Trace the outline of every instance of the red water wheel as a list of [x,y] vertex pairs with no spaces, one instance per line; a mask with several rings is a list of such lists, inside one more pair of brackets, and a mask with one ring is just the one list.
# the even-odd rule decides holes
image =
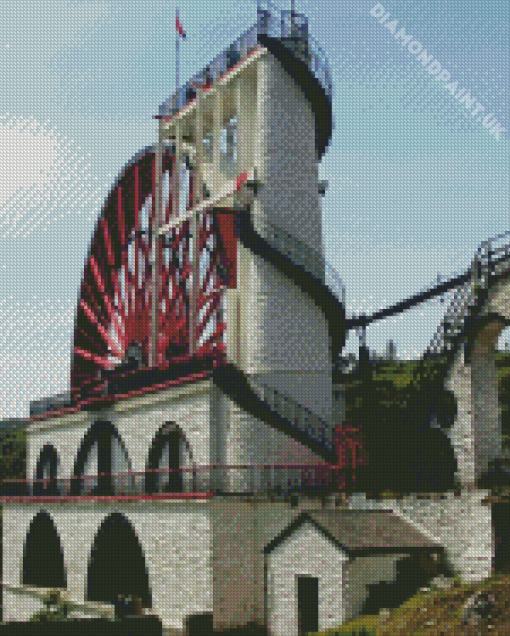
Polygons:
[[[148,367],[152,314],[153,267],[151,258],[153,241],[157,244],[159,259],[157,306],[158,324],[156,343],[156,367],[163,368],[191,356],[220,355],[223,351],[223,333],[225,326],[221,313],[222,290],[234,280],[235,260],[234,215],[210,210],[201,213],[198,224],[199,246],[199,266],[193,277],[193,253],[195,242],[191,240],[191,221],[186,221],[159,238],[155,237],[157,167],[155,146],[141,152],[124,168],[107,198],[94,232],[83,275],[75,322],[73,358],[71,368],[71,385],[74,393],[101,376],[100,371],[111,370],[135,357],[139,367]],[[162,163],[162,188],[163,200],[161,224],[165,224],[191,206],[193,198],[193,166],[188,158],[180,170],[181,205],[177,206],[172,197],[175,159],[173,150],[165,146]],[[196,311],[191,313],[192,298],[196,298]],[[190,328],[190,318],[195,314],[194,329]],[[190,339],[194,333],[195,341],[190,352]]]

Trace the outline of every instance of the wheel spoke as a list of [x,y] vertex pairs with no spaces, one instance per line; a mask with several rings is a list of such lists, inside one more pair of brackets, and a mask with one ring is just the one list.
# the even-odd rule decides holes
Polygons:
[[74,350],[75,354],[76,354],[88,360],[92,360],[97,364],[104,368],[108,368],[111,364],[108,359],[95,354],[88,351],[83,350],[75,346]]
[[[72,390],[79,390],[80,385],[94,379],[101,369],[112,368],[124,359],[131,343],[138,343],[147,364],[151,326],[152,280],[154,275],[158,276],[157,312],[158,318],[156,361],[158,365],[177,356],[188,355],[192,291],[192,284],[197,286],[195,335],[198,354],[224,350],[221,342],[226,324],[220,319],[222,291],[227,264],[221,228],[213,211],[201,212],[198,222],[199,240],[197,245],[193,236],[194,249],[198,249],[197,261],[199,265],[195,280],[192,276],[193,266],[191,224],[188,220],[170,231],[164,241],[158,240],[158,273],[152,271],[151,250],[152,229],[156,218],[156,165],[154,149],[148,149],[127,166],[117,180],[108,197],[95,230],[89,255],[84,271],[76,317],[72,374]],[[167,150],[163,158],[162,207],[162,222],[166,224],[178,214],[178,203],[173,196],[173,169],[178,169],[174,158]],[[189,165],[186,173],[187,209],[194,205],[194,186],[193,170]]]
[[85,300],[81,299],[80,304],[86,314],[89,318],[97,327],[102,336],[109,346],[110,350],[116,354],[114,355],[121,355],[121,353],[114,342],[110,337],[107,329],[102,325],[93,311],[86,302]]

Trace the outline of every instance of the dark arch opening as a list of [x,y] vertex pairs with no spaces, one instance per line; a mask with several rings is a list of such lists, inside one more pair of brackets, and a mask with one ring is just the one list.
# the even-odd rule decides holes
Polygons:
[[[134,486],[132,478],[123,477],[116,479],[111,473],[125,472],[130,469],[130,462],[124,446],[116,427],[109,422],[100,421],[93,424],[84,437],[76,458],[73,475],[77,477],[98,476],[85,479],[72,479],[71,494],[76,495],[92,494],[103,495],[112,495],[119,491],[133,491]],[[98,473],[106,473],[100,477]]]
[[65,588],[67,587],[63,552],[59,536],[51,517],[45,512],[39,512],[31,522],[24,547],[22,584],[38,587]]
[[429,425],[434,421],[442,430],[451,428],[455,422],[458,412],[457,401],[455,396],[452,391],[444,388],[439,388],[433,402],[431,413],[427,422]]
[[35,478],[36,480],[47,479],[53,480],[48,483],[36,482],[34,485],[34,495],[55,495],[59,494],[58,484],[56,480],[58,473],[58,454],[55,448],[51,445],[45,445],[40,454],[37,464]]
[[444,492],[453,489],[456,484],[457,463],[454,451],[449,438],[441,429],[433,428],[419,432],[414,439],[413,448],[409,455],[410,463],[410,471],[414,478],[410,480],[416,491]]
[[152,597],[149,582],[149,577],[142,548],[132,524],[121,513],[113,513],[103,521],[97,533],[92,547],[88,567],[86,600],[91,601],[101,601],[109,603],[113,603],[119,593],[139,596],[142,602],[142,607],[152,607]]
[[[166,423],[160,429],[156,435],[150,449],[147,464],[147,470],[175,469],[182,468],[186,463],[187,458],[191,463],[191,450],[182,430],[175,423]],[[177,471],[166,473],[146,472],[145,493],[164,492],[184,492],[185,477],[182,471]]]

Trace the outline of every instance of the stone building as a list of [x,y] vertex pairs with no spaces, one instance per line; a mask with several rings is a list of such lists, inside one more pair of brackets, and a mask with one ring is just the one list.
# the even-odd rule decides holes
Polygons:
[[34,405],[27,428],[27,481],[3,485],[3,560],[4,620],[26,620],[42,606],[40,592],[57,587],[85,614],[110,611],[118,592],[139,595],[145,610],[159,614],[165,627],[181,634],[193,616],[208,617],[215,629],[252,623],[265,624],[274,636],[295,636],[311,625],[324,629],[354,617],[370,599],[372,586],[398,578],[399,563],[421,554],[427,563],[443,554],[465,578],[482,578],[490,572],[493,549],[490,510],[481,506],[482,493],[377,501],[353,493],[359,443],[356,431],[345,428],[342,389],[331,372],[347,338],[342,290],[326,285],[318,165],[332,134],[332,83],[326,56],[309,34],[306,16],[273,8],[258,11],[257,23],[160,107],[158,144],[140,151],[120,173],[104,205],[87,258],[76,316],[70,392]]

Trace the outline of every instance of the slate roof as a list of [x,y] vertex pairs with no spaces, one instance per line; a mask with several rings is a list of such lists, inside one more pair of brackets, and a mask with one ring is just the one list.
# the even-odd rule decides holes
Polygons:
[[264,552],[268,553],[287,538],[300,526],[307,521],[311,523],[340,548],[353,555],[371,552],[409,552],[418,550],[437,551],[442,550],[442,545],[430,540],[412,526],[391,512],[380,510],[308,510],[296,515],[290,524],[264,547]]

